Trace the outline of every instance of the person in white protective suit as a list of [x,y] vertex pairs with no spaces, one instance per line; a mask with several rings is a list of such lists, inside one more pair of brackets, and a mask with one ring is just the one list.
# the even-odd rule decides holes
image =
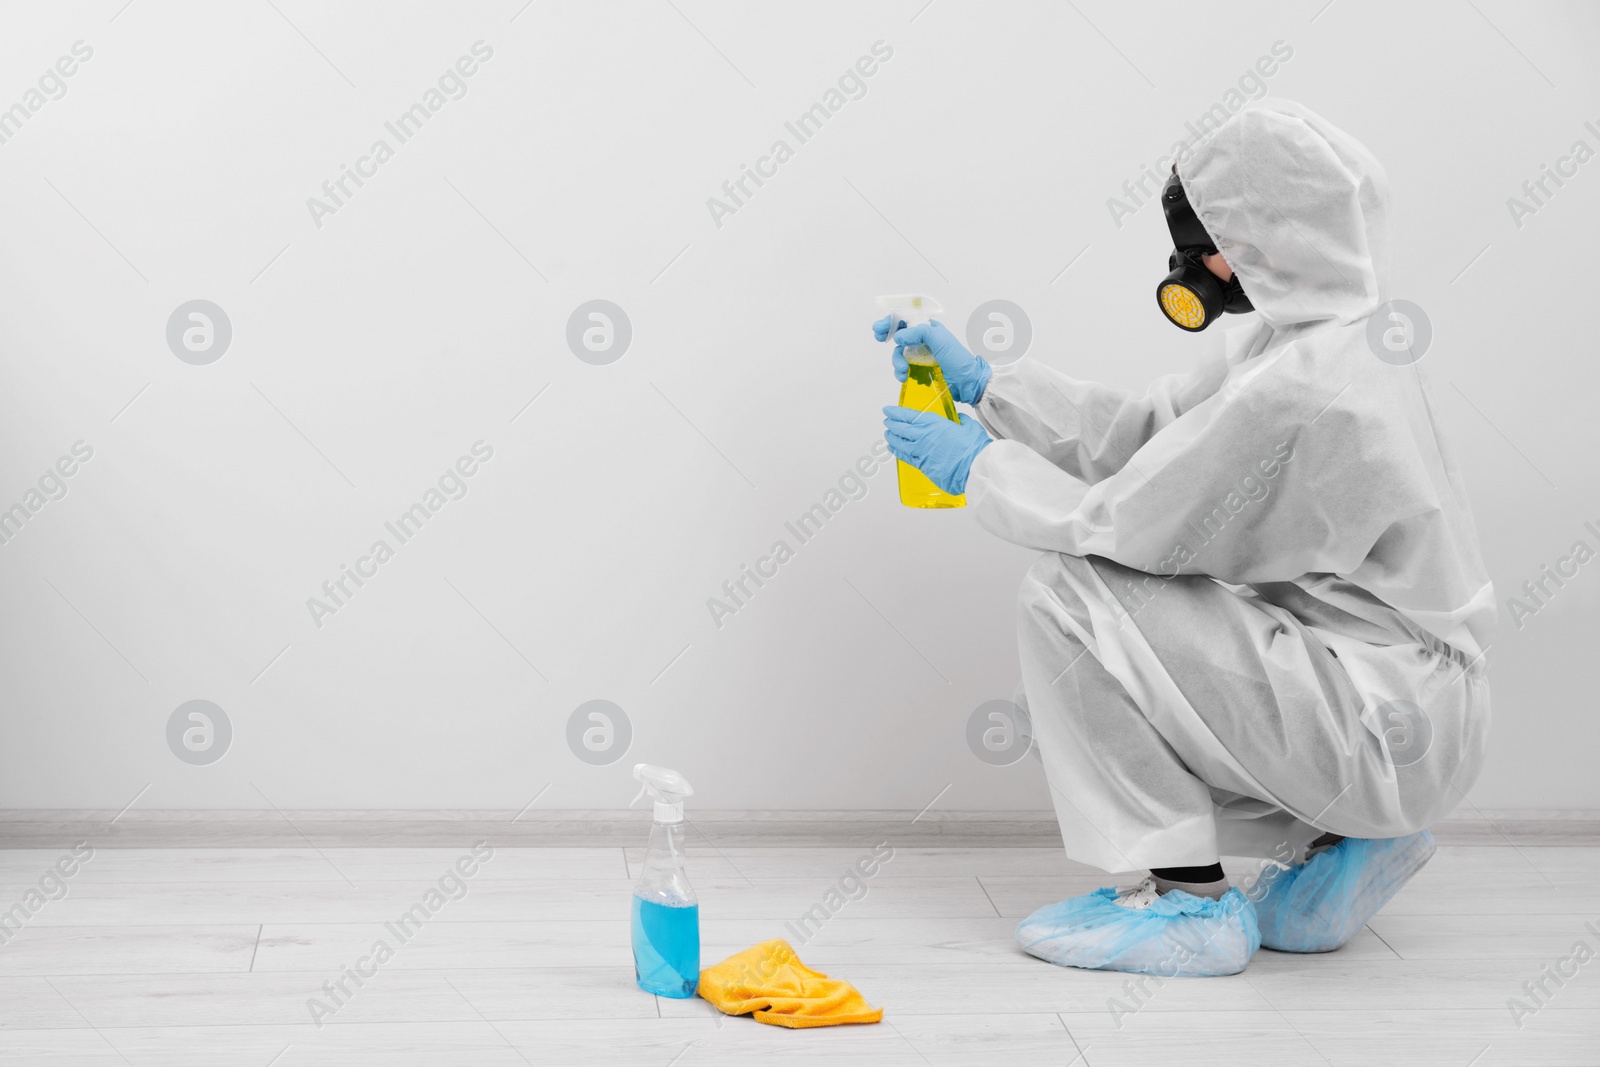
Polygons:
[[[967,352],[943,326],[878,322],[877,336],[931,347],[957,397],[976,411],[959,423],[902,408],[885,409],[890,449],[949,492],[964,492],[980,523],[1006,540],[1044,552],[1021,586],[1019,636],[1025,698],[1069,858],[1112,871],[1151,870],[1134,890],[1105,890],[1042,908],[1017,928],[1023,949],[1056,963],[1170,975],[1236,973],[1260,944],[1287,951],[1327,951],[1349,940],[1434,852],[1428,826],[1448,813],[1475,781],[1483,758],[1490,706],[1484,661],[1497,615],[1463,484],[1414,362],[1379,357],[1369,338],[1405,325],[1387,317],[1388,181],[1362,144],[1303,106],[1279,100],[1245,108],[1178,160],[1163,199],[1176,247],[1158,303],[1184,329],[1204,329],[1222,311],[1256,311],[1194,374],[1162,378],[1141,395],[1076,379],[1032,361],[996,368]],[[1263,878],[1230,888],[1218,862],[1223,855],[1264,858]]]

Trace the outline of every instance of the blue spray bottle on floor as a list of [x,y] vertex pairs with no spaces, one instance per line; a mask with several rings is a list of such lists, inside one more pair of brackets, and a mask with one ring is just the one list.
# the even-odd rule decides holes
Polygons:
[[632,945],[638,986],[647,992],[678,999],[691,998],[696,991],[700,966],[700,946],[697,898],[686,876],[683,799],[694,792],[679,772],[642,763],[634,766],[634,777],[643,784],[635,801],[648,794],[654,799],[654,820],[642,872],[632,898]]

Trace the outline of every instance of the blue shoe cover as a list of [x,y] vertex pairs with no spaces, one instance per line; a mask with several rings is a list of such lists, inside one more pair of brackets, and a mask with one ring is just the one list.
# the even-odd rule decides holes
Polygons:
[[1257,884],[1263,888],[1253,892],[1262,945],[1277,951],[1308,953],[1331,951],[1350,941],[1433,855],[1437,846],[1433,835],[1425,830],[1406,837],[1387,839],[1348,838],[1311,856],[1305,863],[1288,869],[1273,868]]
[[1026,952],[1057,965],[1158,975],[1164,977],[1229,975],[1243,970],[1261,942],[1252,903],[1236,888],[1230,888],[1220,901],[1198,897],[1182,891],[1169,891],[1144,908],[1135,909],[1116,904],[1117,890],[1102,888],[1088,894],[1042,907],[1018,925],[1015,938]]

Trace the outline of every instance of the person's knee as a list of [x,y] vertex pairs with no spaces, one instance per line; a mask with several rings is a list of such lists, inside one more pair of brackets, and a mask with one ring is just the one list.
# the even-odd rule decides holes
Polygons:
[[1043,595],[1057,600],[1068,598],[1076,599],[1076,594],[1071,584],[1065,579],[1069,569],[1073,564],[1085,564],[1082,558],[1056,553],[1044,553],[1032,564],[1026,573],[1019,589],[1019,602],[1024,605],[1037,600]]
[[1045,629],[1060,630],[1059,618],[1063,611],[1087,618],[1087,613],[1075,583],[1069,580],[1068,574],[1075,567],[1088,567],[1083,558],[1057,553],[1045,553],[1031,566],[1022,580],[1018,594],[1019,628],[1024,632]]

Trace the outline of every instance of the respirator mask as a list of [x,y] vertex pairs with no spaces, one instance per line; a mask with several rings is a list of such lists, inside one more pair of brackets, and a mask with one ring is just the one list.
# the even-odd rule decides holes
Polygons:
[[1190,204],[1178,176],[1175,171],[1162,187],[1161,202],[1174,247],[1169,263],[1169,273],[1157,286],[1158,305],[1167,318],[1182,329],[1193,332],[1204,330],[1224,313],[1242,313],[1255,310],[1242,288],[1237,273],[1226,283],[1206,268],[1200,256],[1218,252]]

